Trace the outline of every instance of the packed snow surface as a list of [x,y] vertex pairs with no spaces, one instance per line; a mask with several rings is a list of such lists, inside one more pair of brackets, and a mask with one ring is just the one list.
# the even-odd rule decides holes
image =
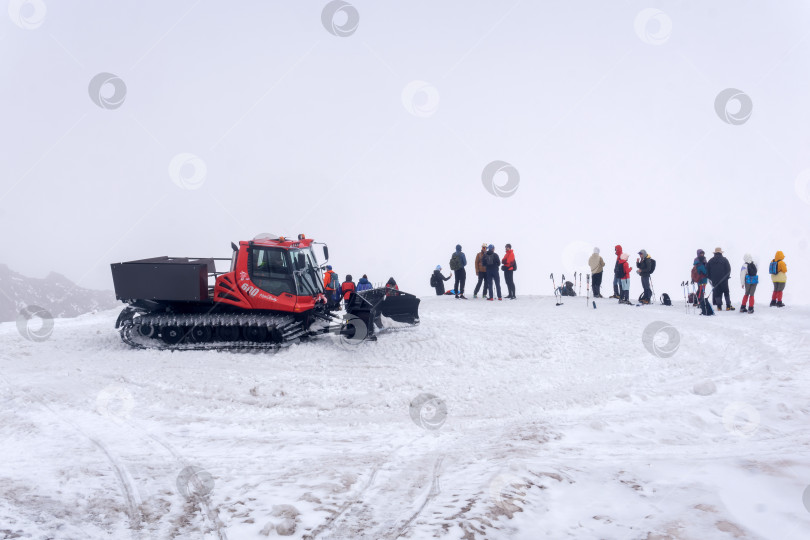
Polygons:
[[723,311],[710,319],[686,312],[680,299],[675,306],[625,306],[599,299],[595,310],[582,297],[566,298],[560,307],[550,297],[526,297],[499,302],[441,297],[423,299],[419,327],[381,333],[377,342],[349,345],[329,336],[274,353],[171,352],[132,350],[122,343],[113,327],[117,310],[57,321],[51,338],[40,342],[23,339],[14,323],[0,324],[0,384],[2,452],[0,467],[0,534],[4,538],[64,539],[265,538],[379,539],[402,538],[799,539],[810,538],[810,444],[807,433],[810,404],[810,308],[758,306],[754,315]]

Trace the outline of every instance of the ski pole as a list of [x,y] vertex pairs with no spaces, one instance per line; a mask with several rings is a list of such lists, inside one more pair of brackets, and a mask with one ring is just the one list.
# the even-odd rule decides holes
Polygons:
[[652,303],[655,304],[656,302],[656,296],[654,287],[652,279],[650,274],[650,286],[652,293]]
[[586,277],[586,307],[588,306],[589,302],[589,294],[590,278],[591,274],[587,274]]
[[581,281],[582,273],[580,273],[579,276],[579,282],[578,293],[581,297]]
[[683,301],[684,305],[686,308],[686,313],[688,316],[689,312],[689,286],[688,282],[685,281],[682,283],[683,287]]
[[555,299],[555,305],[559,306],[561,303],[558,299],[557,295],[558,295],[556,284],[553,273],[550,274],[550,279],[552,280],[554,297]]

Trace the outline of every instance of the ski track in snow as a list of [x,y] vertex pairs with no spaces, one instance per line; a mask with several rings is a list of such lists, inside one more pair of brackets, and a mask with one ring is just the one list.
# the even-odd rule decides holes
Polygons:
[[[329,336],[270,354],[131,350],[121,343],[113,327],[118,310],[57,321],[53,336],[42,344],[23,340],[13,323],[0,324],[0,435],[6,443],[0,470],[0,533],[9,538],[265,538],[294,523],[292,538],[344,539],[443,538],[451,539],[622,538],[654,540],[684,538],[808,538],[810,511],[802,505],[802,492],[810,483],[810,445],[806,438],[810,352],[810,308],[760,309],[753,316],[727,311],[709,319],[685,313],[683,305],[633,307],[602,299],[594,311],[583,298],[567,298],[561,307],[548,296],[489,302],[441,297],[422,300],[420,327],[380,333],[378,342],[346,347]],[[447,421],[437,430],[425,430],[410,420],[409,403],[421,393],[432,393],[447,403]],[[681,343],[672,357],[658,357],[645,350],[641,334],[652,321],[665,321],[677,329]],[[212,492],[186,500],[178,491],[177,475],[188,466],[200,466],[212,476]]]

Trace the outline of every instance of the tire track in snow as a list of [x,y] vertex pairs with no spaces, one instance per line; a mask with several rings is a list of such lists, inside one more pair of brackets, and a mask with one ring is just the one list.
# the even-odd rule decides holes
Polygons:
[[[223,530],[224,524],[219,517],[218,511],[210,506],[209,501],[207,496],[195,496],[194,501],[199,503],[203,519],[207,519],[211,524],[220,540],[228,540],[227,533]],[[138,430],[151,440],[155,442],[168,451],[179,465],[184,468],[192,465],[168,442],[131,420],[127,420],[126,424]]]
[[405,532],[409,529],[414,521],[434,498],[440,493],[440,489],[439,480],[441,467],[445,456],[442,455],[435,461],[432,474],[432,480],[430,488],[424,500],[415,513],[411,515],[399,529],[396,537],[399,538],[403,536]]
[[141,529],[144,519],[140,507],[141,502],[131,474],[118,457],[101,441],[85,432],[77,423],[64,417],[41,398],[19,386],[13,384],[7,378],[0,376],[8,385],[14,387],[27,396],[41,405],[61,421],[69,425],[77,432],[86,438],[105,455],[112,468],[126,503],[126,512],[128,516],[133,537],[138,539],[142,538]]
[[[373,469],[368,480],[361,490],[351,499],[340,506],[337,512],[328,518],[318,527],[308,534],[302,536],[302,540],[312,540],[323,533],[331,532],[339,518],[348,510],[358,503],[363,497],[363,496],[373,484],[379,471],[385,463],[385,462],[376,465]],[[398,447],[392,454],[400,449]]]
[[373,485],[380,470],[391,462],[393,457],[403,448],[411,445],[413,441],[410,441],[395,448],[388,454],[384,460],[375,465],[370,474],[368,481],[356,495],[341,505],[336,513],[326,519],[326,521],[308,534],[303,536],[301,540],[311,540],[326,533],[331,533],[334,529],[339,519],[349,510],[363,501],[364,496]]

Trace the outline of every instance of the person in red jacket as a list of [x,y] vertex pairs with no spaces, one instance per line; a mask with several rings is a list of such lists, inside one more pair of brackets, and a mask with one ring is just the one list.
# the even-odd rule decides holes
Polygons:
[[352,275],[347,275],[345,280],[341,286],[341,292],[343,296],[344,304],[348,301],[352,293],[356,292],[356,287],[352,279]]
[[620,281],[621,291],[621,298],[619,299],[619,303],[632,305],[629,299],[629,289],[631,272],[631,268],[628,262],[629,254],[625,253],[622,253],[619,258],[621,271],[622,272]]
[[339,283],[338,273],[334,272],[331,265],[327,265],[325,274],[324,275],[324,288],[326,296],[330,305],[333,305],[339,302],[339,297],[337,290]]
[[516,299],[515,292],[515,287],[513,279],[513,274],[516,269],[516,263],[511,244],[506,244],[505,249],[505,254],[502,260],[505,281],[507,286],[508,292],[507,298],[512,299]]
[[614,294],[609,298],[621,299],[621,292],[620,283],[622,278],[620,273],[622,249],[622,245],[615,245],[616,262],[614,268],[614,277],[613,286]]

